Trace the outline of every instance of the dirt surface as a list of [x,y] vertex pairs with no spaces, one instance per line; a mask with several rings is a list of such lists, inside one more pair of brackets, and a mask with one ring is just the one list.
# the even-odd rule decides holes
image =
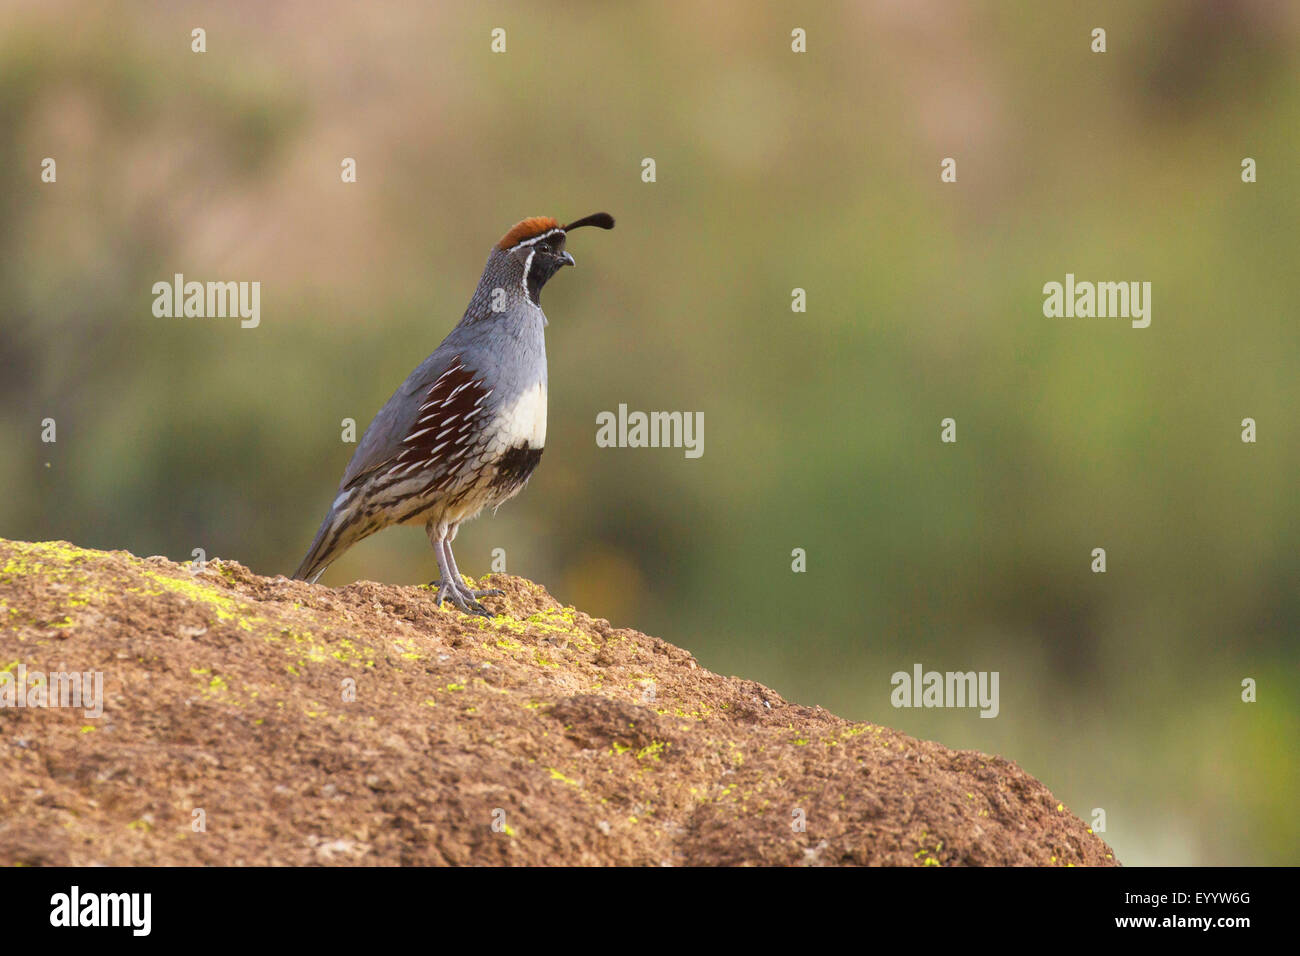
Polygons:
[[711,674],[676,646],[560,605],[535,583],[501,574],[484,579],[507,593],[484,601],[502,614],[490,621],[435,607],[428,589],[359,583],[338,589],[258,576],[237,563],[213,560],[197,573],[166,559],[0,540],[0,667],[14,690],[21,664],[30,689],[34,672],[103,672],[104,715],[88,718],[81,707],[0,707],[0,865],[103,864],[667,864],[1114,865],[1112,851],[1034,779],[1003,758],[964,752],[785,701],[762,684]]

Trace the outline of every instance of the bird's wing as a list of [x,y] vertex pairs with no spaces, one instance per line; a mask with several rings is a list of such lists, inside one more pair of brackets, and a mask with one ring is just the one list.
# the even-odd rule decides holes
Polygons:
[[483,424],[480,420],[486,413],[484,403],[492,393],[475,370],[465,365],[459,352],[438,350],[415,370],[378,413],[366,431],[343,476],[339,491],[354,487],[377,473],[390,472],[397,478],[407,474],[428,474],[432,487],[449,487],[464,463]]

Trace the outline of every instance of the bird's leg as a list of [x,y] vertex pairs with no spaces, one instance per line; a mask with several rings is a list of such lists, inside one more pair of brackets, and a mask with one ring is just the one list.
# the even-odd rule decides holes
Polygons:
[[446,599],[464,613],[492,617],[491,612],[476,600],[460,581],[458,574],[449,560],[449,550],[446,546],[445,532],[438,534],[442,529],[436,529],[430,526],[430,536],[440,573],[435,601],[440,606]]
[[435,552],[435,556],[441,577],[429,582],[428,587],[441,593],[443,581],[448,579],[443,570],[444,564],[441,543],[447,532],[447,528],[438,526],[431,519],[426,526],[426,533]]
[[440,525],[431,519],[426,526],[426,532],[434,550],[440,573],[440,577],[430,582],[427,586],[437,591],[441,591],[444,581],[452,580],[461,590],[465,588],[457,570],[450,578],[445,571],[447,563],[455,570],[454,560],[446,563],[443,553],[443,542],[448,537],[449,531],[448,526],[444,524]]
[[[495,588],[475,590],[470,589],[463,576],[459,571],[451,549],[450,540],[454,535],[454,530],[445,538],[438,538],[437,532],[431,529],[429,533],[431,542],[437,553],[445,550],[445,556],[450,567],[452,578],[459,590],[468,597],[477,598],[488,596],[504,596],[504,591]],[[444,577],[440,577],[427,585],[432,589],[441,590]],[[440,561],[440,570],[442,566]]]
[[452,572],[456,581],[458,581],[464,591],[475,599],[487,596],[504,596],[504,591],[495,588],[478,590],[471,590],[458,570],[451,547],[451,541],[455,535],[454,527],[450,534],[442,543]]

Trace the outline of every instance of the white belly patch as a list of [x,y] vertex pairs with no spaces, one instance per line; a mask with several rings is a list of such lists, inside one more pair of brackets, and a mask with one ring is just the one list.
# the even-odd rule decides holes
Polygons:
[[540,381],[534,386],[522,392],[512,404],[502,410],[497,433],[493,443],[500,445],[503,451],[521,444],[534,448],[544,448],[546,435],[547,395],[545,383]]

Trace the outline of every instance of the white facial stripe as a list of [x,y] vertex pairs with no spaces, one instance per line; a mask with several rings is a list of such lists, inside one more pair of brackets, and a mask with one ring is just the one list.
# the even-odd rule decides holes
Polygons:
[[521,284],[526,296],[528,291],[527,283],[532,260],[535,254],[535,250],[531,250],[528,255],[523,271],[521,280]]
[[564,233],[563,229],[557,227],[547,231],[529,239],[516,243],[516,247],[530,246],[535,244],[540,241],[558,233]]

